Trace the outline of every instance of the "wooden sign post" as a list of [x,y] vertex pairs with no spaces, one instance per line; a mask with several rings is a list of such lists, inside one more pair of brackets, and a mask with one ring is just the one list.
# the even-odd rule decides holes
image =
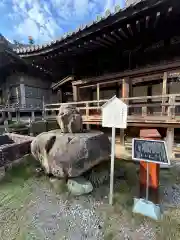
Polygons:
[[113,205],[113,195],[114,177],[114,169],[115,149],[115,129],[118,128],[123,129],[127,127],[127,110],[128,108],[126,104],[115,96],[114,96],[107,102],[102,106],[102,126],[112,128],[111,148],[111,163],[110,182],[110,187],[109,200],[109,204]]
[[[141,130],[144,131],[139,134],[145,138],[139,139],[133,139],[132,144],[132,159],[136,161],[140,161],[140,199],[134,198],[134,205],[133,212],[142,214],[157,220],[161,217],[161,213],[159,205],[158,189],[159,185],[159,173],[160,165],[170,165],[170,161],[168,157],[166,145],[165,141],[157,140],[161,136],[156,129]],[[154,135],[154,139],[152,139]]]

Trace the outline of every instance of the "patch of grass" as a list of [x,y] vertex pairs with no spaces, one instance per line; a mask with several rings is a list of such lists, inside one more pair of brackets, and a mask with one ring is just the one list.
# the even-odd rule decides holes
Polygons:
[[23,162],[22,162],[8,170],[7,170],[5,178],[0,182],[0,192],[1,190],[0,199],[0,223],[1,221],[0,230],[0,240],[29,239],[34,239],[29,237],[28,236],[28,222],[26,218],[26,213],[31,203],[32,198],[33,186],[35,178],[35,169],[37,165],[34,159],[29,156],[26,156]]
[[[162,240],[169,240],[171,239],[176,240],[180,240],[180,208],[171,208],[164,212],[162,221],[157,222],[143,216],[132,213],[133,202],[133,198],[137,192],[139,185],[139,178],[136,170],[137,166],[131,162],[123,161],[118,161],[117,163],[119,167],[125,168],[126,178],[122,180],[119,187],[114,194],[114,203],[113,207],[106,207],[109,209],[105,217],[105,233],[106,239],[120,239],[121,230],[119,226],[124,223],[126,227],[127,226],[135,230],[136,229],[147,224],[152,230],[155,234],[155,239]],[[178,168],[173,168],[169,169],[162,169],[160,172],[160,177],[161,189],[163,190],[167,185],[180,184],[180,174]],[[113,235],[110,234],[113,233]]]
[[113,240],[114,237],[114,233],[113,232],[109,232],[109,233],[105,235],[104,240]]

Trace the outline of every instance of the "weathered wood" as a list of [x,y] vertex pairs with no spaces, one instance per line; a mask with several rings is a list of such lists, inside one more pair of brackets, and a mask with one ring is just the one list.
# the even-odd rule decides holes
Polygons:
[[61,102],[62,104],[63,100],[62,91],[61,87],[58,91],[58,96],[59,102]]
[[[89,105],[90,104],[86,103],[86,118],[88,118],[90,114],[89,113]],[[90,124],[86,124],[87,130],[90,130]]]
[[166,139],[167,147],[168,155],[171,160],[173,151],[174,139],[174,128],[170,127],[168,129],[167,127],[167,132]]
[[[125,103],[128,104],[129,102],[127,98],[129,98],[129,78],[124,78],[122,81],[122,98]],[[120,129],[120,143],[123,147],[125,144],[125,133],[124,129]]]
[[161,14],[160,12],[157,12],[155,21],[154,22],[154,28],[156,28],[156,24],[157,25],[160,18]]
[[180,71],[180,61],[176,61],[176,62],[165,64],[161,64],[144,68],[132,70],[128,70],[124,72],[122,72],[111,74],[107,74],[102,76],[89,78],[82,79],[77,81],[73,81],[72,83],[73,87],[75,85],[92,84],[92,82],[98,83],[112,80],[117,82],[117,80],[122,79],[126,77],[134,78],[138,78],[143,79],[140,81],[144,81],[144,78],[147,77],[150,79],[151,76],[149,75],[153,75],[162,74],[162,77],[165,71],[168,72],[166,71],[170,72],[173,71],[173,73],[178,71],[179,73]]
[[73,87],[73,101],[77,102],[79,99],[79,94],[78,90],[79,90],[77,86],[73,86],[72,89]]
[[[167,76],[168,76],[167,72],[164,72],[163,81],[162,94],[163,96],[166,95],[167,93]],[[166,110],[166,107],[164,106],[162,106],[162,115],[164,115]],[[163,97],[162,102],[163,105],[166,101],[167,100]]]
[[145,25],[147,29],[149,26],[150,16],[146,16],[146,20]]
[[127,24],[127,28],[131,36],[133,36],[133,32],[130,24]]
[[[154,96],[146,96],[130,97],[122,99],[124,100],[140,100],[145,99],[143,100],[151,99],[155,99],[162,98],[162,95],[158,95]],[[71,104],[80,105],[87,103],[97,103],[97,100],[92,100],[90,101],[83,101],[64,103],[63,104],[63,105],[67,104]],[[168,95],[164,95],[164,97],[168,98],[173,97],[180,97],[180,94],[166,94]],[[59,106],[63,103],[53,103],[51,104],[45,104],[45,107],[55,106]],[[103,99],[99,100],[100,103],[104,103],[108,101],[108,99],[104,99],[102,100]],[[156,106],[153,104],[159,104],[157,105],[161,106],[161,103],[153,103],[152,106]],[[178,106],[179,104],[180,106],[180,103],[177,103]],[[166,104],[167,106],[170,104]],[[136,106],[134,105],[133,105],[134,107]],[[176,105],[176,103],[175,104],[173,105]]]
[[129,100],[128,102],[129,94],[129,78],[124,78],[122,81],[122,97],[125,103],[128,104]]
[[136,22],[136,26],[139,33],[140,31],[140,21],[138,19]]
[[113,31],[112,30],[111,35],[115,37],[116,39],[121,41],[123,39]]
[[98,103],[97,103],[99,107],[100,94],[100,87],[98,83],[97,86],[97,99]]
[[169,99],[168,116],[169,118],[174,119],[175,117],[175,96],[170,96]]
[[128,38],[128,37],[125,32],[124,32],[122,28],[118,29],[118,30],[122,37],[127,38]]
[[147,116],[148,111],[147,110],[147,106],[143,106],[142,109],[142,116],[145,117]]

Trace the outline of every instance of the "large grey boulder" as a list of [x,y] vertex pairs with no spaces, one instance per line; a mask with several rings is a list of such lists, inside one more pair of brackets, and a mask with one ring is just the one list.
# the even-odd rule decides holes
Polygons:
[[40,161],[42,166],[47,174],[52,174],[57,177],[62,178],[76,177],[80,175],[93,167],[103,161],[109,159],[110,151],[110,142],[108,138],[104,133],[100,132],[77,133],[73,134],[69,133],[64,134],[59,132],[51,131],[40,135],[35,138],[31,145],[31,150],[36,159]]
[[77,133],[82,132],[83,128],[83,124],[82,117],[78,111],[73,105],[69,104],[65,105],[62,105],[59,110],[58,116],[57,117],[57,121],[60,128],[63,133]]

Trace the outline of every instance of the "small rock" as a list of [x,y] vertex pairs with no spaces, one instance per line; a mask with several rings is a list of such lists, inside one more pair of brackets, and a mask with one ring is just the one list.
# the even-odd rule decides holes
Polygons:
[[82,178],[79,178],[69,179],[67,183],[67,187],[70,193],[76,196],[83,195],[83,194],[87,194],[93,191],[93,187],[90,181],[88,181],[81,177]]

